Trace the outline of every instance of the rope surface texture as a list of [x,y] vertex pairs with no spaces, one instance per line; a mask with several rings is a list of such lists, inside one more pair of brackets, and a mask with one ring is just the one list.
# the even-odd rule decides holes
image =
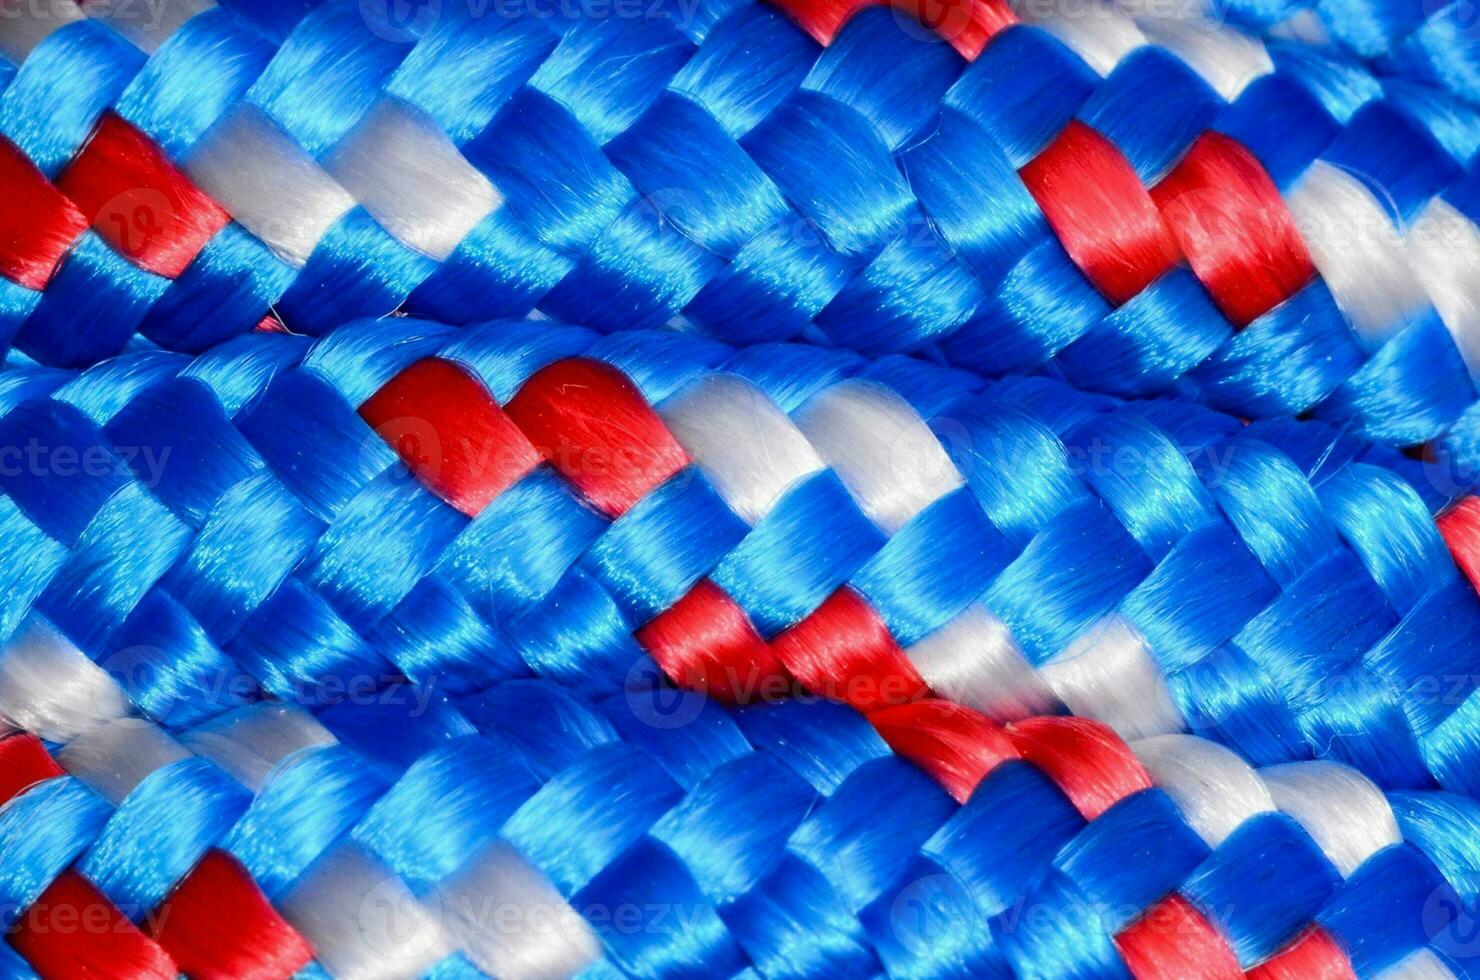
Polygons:
[[[1136,19],[1219,20],[1270,38],[1294,39],[1366,61],[1382,76],[1413,79],[1443,89],[1473,104],[1480,101],[1480,40],[1473,8],[1451,0],[1426,3],[1412,0],[1332,3],[1327,0],[1283,0],[1274,4],[1260,0],[1186,0],[1182,2],[1124,0],[1115,7]],[[916,17],[971,57],[985,26],[1012,23],[1013,14],[995,1],[957,3],[941,0],[877,0]],[[869,0],[799,0],[785,6],[824,44]],[[1071,5],[1060,9],[1080,11],[1086,8]]]
[[[884,745],[902,733],[882,711],[865,719],[840,705],[792,703],[731,712],[691,694],[632,694],[595,703],[546,681],[508,681],[460,704],[410,711],[402,700],[334,707],[316,718],[298,709],[258,704],[171,736],[143,719],[60,698],[34,716],[51,735],[88,713],[88,727],[49,748],[30,733],[0,739],[0,890],[8,933],[0,954],[7,976],[216,977],[596,977],[1134,977],[1138,980],[1357,978],[1442,980],[1472,975],[1480,804],[1434,790],[1384,794],[1352,769],[1325,761],[1254,769],[1215,744],[1179,734],[1125,744],[1097,722],[1039,717],[1000,729],[966,709],[928,701],[945,741],[926,746],[915,718],[902,738],[936,774],[970,755],[975,773],[962,806]],[[87,661],[55,635],[31,645],[58,679]]]
[[1378,72],[1416,79],[1440,87],[1473,104],[1480,102],[1480,41],[1474,10],[1459,3],[1382,2],[1351,4],[1298,0],[1294,3],[1272,4],[1236,0],[1232,2],[1196,3],[1185,13],[1227,17],[1234,24],[1271,36],[1293,37],[1314,45],[1328,45],[1371,63]]
[[408,319],[347,326],[316,343],[274,334],[241,338],[197,359],[155,352],[126,356],[81,373],[19,368],[0,374],[0,531],[9,547],[0,575],[0,672],[31,691],[5,705],[6,717],[27,730],[29,704],[53,704],[56,678],[10,653],[58,631],[98,666],[67,684],[118,684],[146,716],[168,727],[193,725],[263,694],[310,706],[402,682],[446,695],[533,673],[597,695],[649,680],[655,665],[675,681],[732,701],[783,698],[797,686],[870,712],[936,694],[1004,721],[1071,709],[1135,738],[1191,730],[1226,743],[1258,765],[1323,756],[1350,763],[1387,789],[1443,787],[1476,796],[1476,627],[1476,504],[1466,496],[1433,521],[1444,497],[1417,462],[1310,423],[1245,424],[1187,404],[1087,396],[1044,378],[994,382],[898,356],[873,362],[808,346],[767,345],[741,350],[667,333],[606,335],[518,320],[460,331]]
[[986,373],[1047,369],[1089,388],[1130,395],[1170,389],[1245,416],[1315,413],[1400,447],[1431,442],[1467,467],[1480,461],[1473,371],[1480,368],[1476,111],[1433,90],[1324,58],[1304,45],[1256,40],[1228,29],[1073,5],[1030,27],[1005,9],[976,4],[948,46],[895,11],[798,7],[823,49],[776,10],[735,0],[681,7],[657,0],[638,17],[468,16],[459,3],[404,25],[366,16],[375,4],[268,4],[246,15],[184,3],[149,31],[128,20],[4,18],[5,51],[22,65],[0,95],[0,164],[12,201],[0,217],[0,317],[18,349],[45,363],[81,365],[121,349],[136,332],[167,348],[193,350],[265,323],[315,334],[354,317],[403,310],[455,323],[540,311],[607,329],[684,324],[734,342],[802,338],[874,353],[916,349]]

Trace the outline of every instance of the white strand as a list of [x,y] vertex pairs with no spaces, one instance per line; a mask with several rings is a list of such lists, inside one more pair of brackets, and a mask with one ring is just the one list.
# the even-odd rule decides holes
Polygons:
[[106,0],[89,5],[86,15],[105,22],[113,30],[146,53],[153,54],[177,30],[193,16],[216,7],[212,0]]
[[466,160],[438,126],[421,111],[397,99],[383,98],[368,112],[325,160],[325,168],[395,239],[437,261],[446,260],[474,227],[502,203],[502,196],[492,183]]
[[242,102],[207,131],[184,165],[189,177],[239,222],[287,262],[296,267],[302,267],[328,229],[355,205],[355,199],[261,110]]
[[1371,345],[1380,344],[1412,316],[1429,306],[1428,296],[1410,263],[1402,242],[1387,213],[1368,188],[1354,176],[1320,159],[1312,164],[1287,197],[1287,203],[1314,262],[1336,302],[1355,332]]
[[825,466],[820,457],[791,419],[756,386],[735,375],[708,375],[658,406],[660,416],[691,458],[696,462],[731,509],[751,526],[759,522],[788,489]]
[[336,738],[311,715],[301,709],[264,703],[241,708],[182,735],[180,740],[195,753],[211,760],[244,786],[256,793],[261,790],[272,770],[285,758],[304,749],[324,747],[336,744]]
[[602,944],[588,923],[572,908],[542,873],[506,843],[498,842],[440,885],[427,900],[441,914],[443,928],[477,967],[502,980],[543,980],[573,976],[599,959]]
[[1459,980],[1456,976],[1439,958],[1431,949],[1420,949],[1395,965],[1377,973],[1377,980]]
[[[415,896],[397,875],[360,844],[343,844],[319,858],[280,904],[285,915],[314,946],[318,961],[339,980],[386,980],[417,976],[458,950],[486,972],[503,978],[568,977],[600,958],[600,940],[546,878],[506,844],[498,843],[480,853],[422,897]],[[297,752],[336,743],[332,735],[309,714],[297,708],[264,704],[244,708],[182,736],[186,743],[259,793],[277,763]]]
[[1347,766],[1327,761],[1309,761],[1273,766],[1260,771],[1277,807],[1300,823],[1343,877],[1347,877],[1375,853],[1402,840],[1397,821],[1385,796],[1380,789],[1364,776]]
[[1268,51],[1262,42],[1241,32],[1207,21],[1149,17],[1138,20],[1138,25],[1151,41],[1168,49],[1195,71],[1227,102],[1234,102],[1252,82],[1275,71],[1275,67]]
[[795,415],[796,422],[824,461],[834,469],[871,520],[891,536],[936,500],[964,485],[960,474],[929,427],[903,398],[885,387],[867,381],[849,381],[831,387],[808,400]]
[[1276,806],[1260,775],[1230,749],[1191,735],[1164,735],[1131,743],[1131,748],[1155,784],[1171,797],[1188,823],[1210,847],[1216,848],[1244,823],[1257,815],[1276,811]]
[[0,651],[0,717],[13,727],[36,734],[47,741],[66,742],[99,724],[130,714],[130,700],[115,680],[43,618],[33,615]]
[[313,947],[316,961],[336,980],[415,980],[453,952],[434,915],[419,901],[399,876],[357,843],[340,845],[318,859],[277,905],[283,914]]
[[[276,905],[314,949],[316,961],[336,980],[413,980],[460,950],[488,973],[513,980],[570,977],[601,958],[601,940],[542,873],[505,843],[489,847],[421,899],[375,855],[358,843],[342,842],[318,857]],[[295,707],[263,703],[242,708],[173,738],[149,720],[119,715],[128,705],[111,678],[39,617],[0,653],[0,703],[19,727],[65,743],[56,753],[63,768],[117,807],[151,774],[193,754],[212,761],[257,794],[278,765],[294,753],[335,744],[334,736],[311,715]],[[86,710],[101,682],[106,713]]]
[[1041,675],[1054,694],[1076,714],[1105,722],[1124,738],[1133,739],[1184,731],[1187,727],[1141,632],[1121,616],[1109,615],[1041,668]]
[[33,49],[58,29],[68,24],[85,19],[85,15],[73,0],[27,0],[13,5],[0,0],[0,54],[14,65],[20,66]]
[[1480,231],[1470,219],[1441,198],[1434,198],[1414,222],[1405,241],[1413,269],[1432,300],[1472,377],[1480,380]]
[[1215,12],[1207,0],[1176,0],[1175,5],[1167,0],[1117,0],[1114,7],[1140,24],[1148,20],[1198,20],[1207,18]]
[[1023,21],[1045,30],[1071,49],[1093,70],[1102,77],[1108,76],[1125,57],[1149,42],[1134,20],[1110,5],[1092,0],[1014,0],[1014,10]]
[[122,718],[103,723],[79,735],[60,749],[57,754],[58,760],[69,773],[86,783],[112,804],[119,805],[138,784],[158,769],[191,756],[189,751],[151,722],[137,718]]
[[907,655],[930,688],[947,699],[975,709],[1000,724],[1033,716],[1059,713],[1060,703],[1024,655],[1008,627],[979,604],[973,604],[939,629],[907,648]]
[[1266,32],[1270,37],[1292,40],[1315,47],[1330,45],[1333,41],[1329,29],[1314,10],[1307,8],[1302,8]]

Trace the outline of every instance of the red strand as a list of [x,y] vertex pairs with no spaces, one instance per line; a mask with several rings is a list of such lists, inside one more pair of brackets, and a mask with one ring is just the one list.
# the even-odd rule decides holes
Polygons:
[[1274,957],[1247,973],[1248,980],[1356,980],[1356,974],[1346,954],[1329,934],[1319,927],[1312,927],[1300,936],[1297,940]]
[[1125,742],[1107,725],[1084,717],[1034,717],[1009,725],[1007,730],[1018,752],[1049,776],[1087,820],[1094,820],[1125,797],[1151,787],[1151,780]]
[[361,405],[358,413],[396,452],[416,477],[442,499],[468,516],[477,516],[491,501],[537,466],[541,459],[532,445],[498,406],[484,386],[455,363],[437,358],[428,358],[410,365]]
[[953,702],[930,699],[913,703],[883,708],[868,715],[869,721],[894,751],[922,768],[959,802],[964,803],[983,779],[1004,762],[1020,757],[1015,745],[1002,728],[978,712]]
[[597,508],[614,519],[627,511],[652,490],[688,464],[687,455],[632,382],[611,366],[590,359],[576,358],[554,362],[531,377],[504,409],[547,461],[568,480]]
[[1150,193],[1191,267],[1218,306],[1236,326],[1244,326],[1291,296],[1312,278],[1316,271],[1284,200],[1258,160],[1238,142],[1214,131],[1202,134],[1179,163]]
[[114,980],[174,980],[181,972],[166,951],[148,937],[86,879],[72,870],[59,876],[17,922],[6,939],[46,980],[93,980],[104,977]]
[[209,196],[198,188],[166,158],[158,145],[111,111],[104,115],[88,143],[60,176],[58,186],[90,221],[93,228],[119,252],[145,270],[169,278],[178,278],[208,241],[228,223],[229,215]]
[[792,683],[780,660],[755,630],[742,608],[714,582],[703,579],[685,596],[637,632],[637,638],[663,670],[678,686],[706,693],[728,703],[785,695]]
[[[57,878],[26,911],[5,938],[44,978],[60,980],[106,977],[171,980],[179,973],[164,951],[146,937],[98,890],[74,871],[67,871]],[[33,785],[65,774],[38,738],[25,732],[0,739],[0,806]]]
[[886,4],[948,41],[964,59],[973,60],[978,57],[989,41],[1004,29],[1019,22],[1009,5],[1001,0],[777,0],[777,5],[805,31],[823,46],[829,45],[852,16],[864,8],[878,4]]
[[0,208],[0,274],[24,287],[38,291],[44,289],[63,257],[89,224],[80,210],[39,171],[26,156],[6,139],[0,136],[0,186],[5,188],[6,204]]
[[811,692],[849,704],[862,711],[919,700],[929,695],[928,688],[875,610],[856,592],[845,586],[837,590],[810,615],[772,640],[772,647],[782,663]]
[[1116,937],[1115,942],[1132,975],[1139,980],[1242,980],[1243,974],[1237,959],[1224,937],[1192,905],[1179,895],[1172,895],[1153,906],[1140,918]]
[[0,806],[28,788],[40,782],[63,775],[64,771],[53,759],[39,739],[27,732],[0,738]]
[[293,975],[313,958],[312,946],[276,912],[244,869],[223,851],[212,851],[192,870],[151,917],[152,935],[187,975],[198,980],[269,980]]
[[1437,519],[1437,526],[1456,564],[1476,589],[1480,591],[1480,497],[1469,496],[1462,499]]
[[1171,269],[1180,258],[1177,244],[1131,165],[1107,138],[1084,124],[1073,120],[1045,150],[1021,169],[1020,176],[1068,253],[1094,285],[1112,304],[1123,305]]

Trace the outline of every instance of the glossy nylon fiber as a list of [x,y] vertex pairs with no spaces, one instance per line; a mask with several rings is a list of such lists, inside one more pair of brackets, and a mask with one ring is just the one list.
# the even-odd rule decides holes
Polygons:
[[[0,738],[0,891],[7,911],[6,976],[217,977],[524,977],[895,976],[1223,978],[1470,976],[1480,803],[1437,791],[1384,794],[1350,768],[1320,761],[1253,770],[1227,750],[1186,735],[1123,744],[1108,728],[1080,718],[1032,718],[1002,729],[966,708],[926,700],[863,717],[839,705],[791,703],[732,712],[692,694],[640,689],[595,702],[548,681],[506,681],[478,694],[424,705],[392,695],[319,713],[262,703],[171,733],[68,688],[32,716],[41,729],[88,723],[50,749],[29,733]],[[949,782],[971,771],[962,806],[885,747],[885,739]],[[92,668],[79,651],[59,646],[50,661],[54,681]],[[107,929],[56,929],[67,921],[106,922]],[[0,699],[14,701],[13,676],[0,676]]]
[[1473,104],[1480,102],[1480,34],[1474,12],[1460,3],[1384,2],[1343,5],[1322,3],[1272,4],[1232,2],[1216,5],[1233,22],[1257,30],[1300,39],[1315,45],[1331,45],[1370,62],[1383,74],[1398,74],[1437,85]]
[[19,726],[59,740],[77,726],[46,730],[27,720],[28,704],[55,701],[47,659],[60,636],[99,669],[67,675],[107,705],[114,689],[165,728],[195,725],[264,695],[311,706],[409,681],[419,693],[465,691],[532,674],[595,693],[616,692],[654,672],[730,700],[783,697],[798,687],[872,711],[938,694],[1002,721],[1067,711],[1103,720],[1129,738],[1191,730],[1228,744],[1259,765],[1325,756],[1351,764],[1387,789],[1443,787],[1475,796],[1475,637],[1480,599],[1444,545],[1472,554],[1470,525],[1432,516],[1454,494],[1418,463],[1311,423],[1246,424],[1181,402],[1108,400],[1038,378],[995,382],[898,356],[873,362],[811,346],[763,345],[743,350],[669,333],[600,335],[546,322],[508,321],[462,330],[406,319],[353,324],[317,341],[268,333],[238,339],[197,358],[153,352],[125,356],[81,373],[19,368],[0,374],[0,528],[11,548],[0,585],[0,671],[19,685],[4,711]]
[[825,49],[774,8],[729,0],[684,5],[657,0],[641,15],[515,16],[454,2],[390,23],[370,5],[337,0],[307,10],[282,2],[254,15],[210,7],[140,39],[112,20],[64,19],[60,26],[7,18],[5,48],[21,65],[0,98],[0,164],[20,206],[6,211],[0,306],[15,347],[43,363],[84,365],[121,348],[137,333],[167,348],[194,350],[265,323],[311,333],[396,309],[458,323],[539,311],[609,329],[685,325],[733,342],[801,338],[873,353],[914,350],[989,374],[1034,369],[1120,395],[1172,390],[1246,417],[1315,414],[1394,446],[1423,445],[1470,468],[1477,462],[1473,370],[1480,360],[1475,110],[1441,92],[1233,29],[1076,4],[1049,11],[974,4],[953,49],[897,11],[793,6]]

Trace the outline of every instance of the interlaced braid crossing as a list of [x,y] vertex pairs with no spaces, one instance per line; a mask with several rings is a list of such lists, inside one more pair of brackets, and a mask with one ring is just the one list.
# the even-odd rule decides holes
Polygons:
[[1480,115],[1410,76],[1473,96],[1452,10],[1257,9],[1239,15],[1260,32],[1328,23],[1340,44],[1411,77],[1382,79],[1301,45],[1103,7],[898,0],[890,7],[730,0],[558,14],[443,2],[406,19],[361,0],[185,0],[153,7],[0,3],[0,261],[0,476],[0,975],[30,978],[803,977],[1457,978],[1475,974],[1480,900],[1480,501],[1466,493],[1479,459]]
[[1475,11],[1464,4],[1442,0],[1435,2],[1375,2],[1346,5],[1300,2],[1275,5],[1239,0],[1209,4],[1192,3],[1186,13],[1192,13],[1207,5],[1212,16],[1225,16],[1232,22],[1255,31],[1295,38],[1316,45],[1327,45],[1372,63],[1382,74],[1401,75],[1441,87],[1474,104],[1480,101],[1480,48],[1477,43]]
[[287,1],[248,15],[214,7],[141,36],[106,20],[5,18],[3,50],[23,62],[0,96],[0,169],[15,203],[0,218],[0,313],[18,349],[48,364],[86,364],[120,349],[136,331],[161,346],[191,350],[262,324],[316,333],[352,318],[399,309],[459,324],[538,310],[609,329],[681,324],[736,342],[800,338],[871,352],[919,350],[986,373],[1043,369],[1113,394],[1174,390],[1244,416],[1316,413],[1393,446],[1430,443],[1468,468],[1480,463],[1473,373],[1478,369],[1477,112],[1407,80],[1383,80],[1298,44],[1260,41],[1229,29],[1071,4],[1024,27],[1008,8],[990,4],[914,6],[956,44],[941,44],[900,11],[793,5],[825,50],[774,9],[736,0],[644,9],[643,16],[515,17],[453,2],[407,24],[367,15],[376,5],[335,1],[304,12]]
[[[456,704],[388,700],[310,713],[265,703],[242,708],[202,726],[167,733],[135,715],[63,697],[30,713],[42,732],[87,723],[51,751],[31,733],[0,738],[0,887],[7,931],[0,958],[10,977],[103,974],[135,978],[313,976],[720,976],[752,968],[760,976],[1028,977],[1108,974],[1152,978],[1460,977],[1469,955],[1463,936],[1474,915],[1480,804],[1432,790],[1385,795],[1351,768],[1311,761],[1254,771],[1227,750],[1186,735],[1126,743],[1086,719],[1038,718],[1001,728],[959,706],[926,701],[863,718],[838,705],[793,703],[732,713],[689,694],[642,692],[595,703],[544,681],[509,681]],[[972,758],[961,806],[887,749],[882,734],[937,774]],[[55,679],[91,665],[64,644],[48,656]],[[22,695],[0,677],[0,703]]]
[[[302,338],[257,334],[195,359],[155,352],[126,356],[80,374],[19,368],[0,376],[0,530],[11,547],[0,577],[0,629],[14,651],[63,635],[101,668],[74,681],[114,679],[148,717],[167,726],[192,725],[263,694],[312,706],[408,679],[416,688],[463,692],[531,673],[600,695],[645,682],[654,664],[677,683],[735,701],[782,697],[796,687],[870,711],[940,695],[1002,722],[1069,709],[1134,738],[1191,730],[1229,744],[1258,765],[1324,756],[1351,764],[1388,789],[1442,786],[1476,796],[1476,636],[1480,599],[1444,544],[1473,572],[1477,550],[1471,497],[1434,519],[1447,497],[1417,462],[1309,423],[1248,424],[1177,402],[1118,402],[1038,378],[994,382],[897,356],[871,363],[814,347],[770,345],[738,350],[675,334],[599,334],[549,323],[502,322],[460,331],[411,319],[348,326],[310,347]],[[54,678],[5,653],[0,668],[50,704]]]

